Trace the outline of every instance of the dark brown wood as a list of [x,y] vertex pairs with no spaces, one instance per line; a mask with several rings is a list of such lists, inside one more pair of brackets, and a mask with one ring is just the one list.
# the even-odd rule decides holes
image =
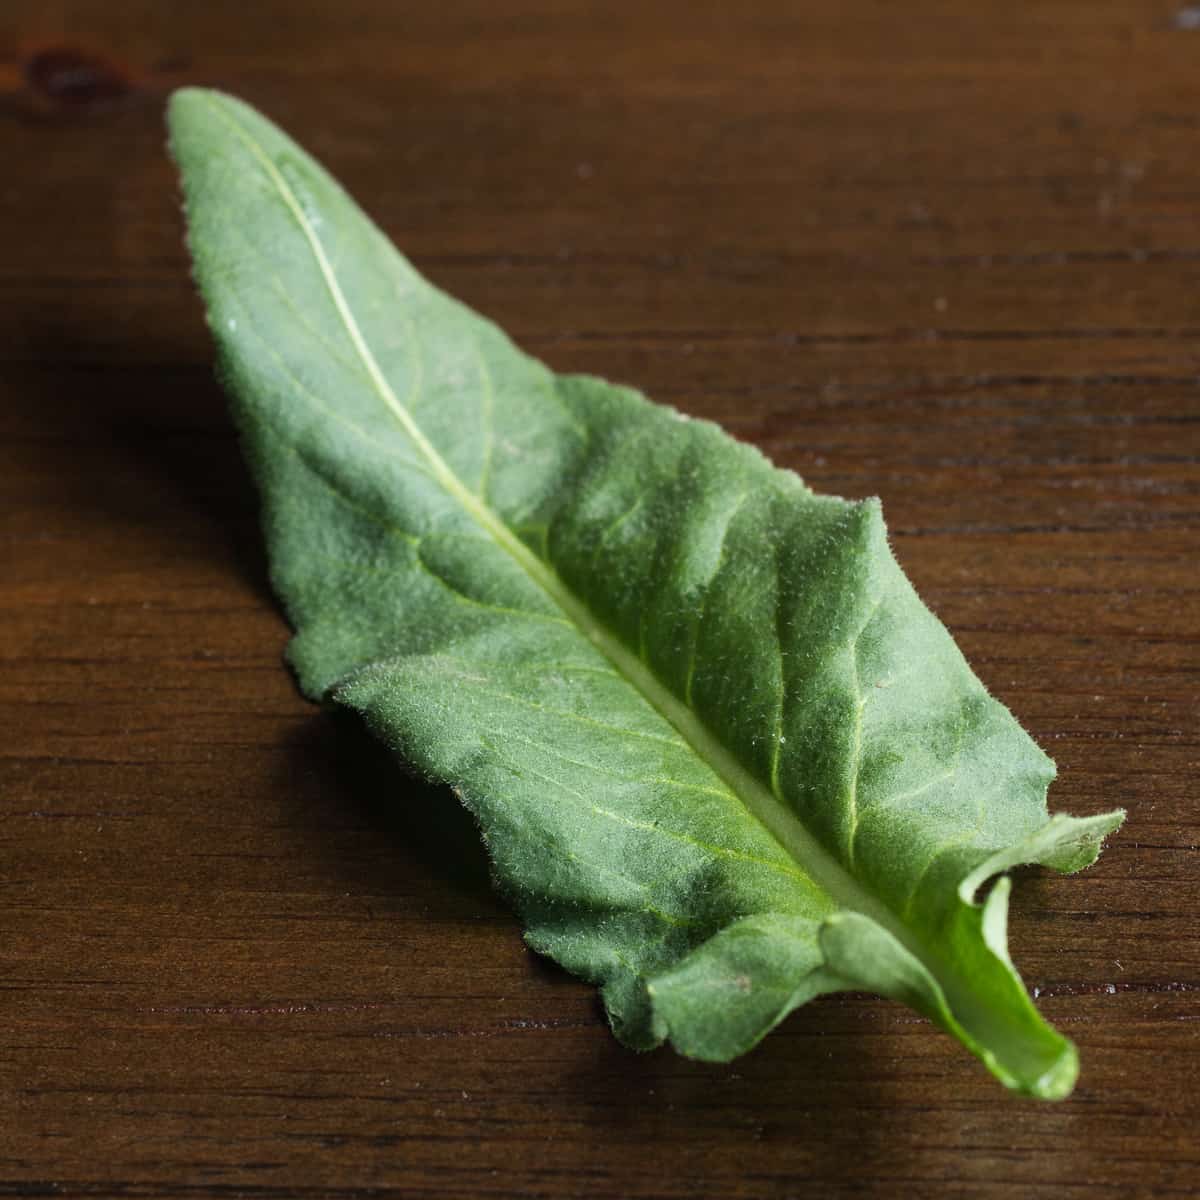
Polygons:
[[[1200,964],[1197,687],[1200,657],[1200,17],[1158,0],[659,3],[318,0],[4,0],[0,24],[0,1195],[152,1197],[1156,1197],[1200,1194]],[[882,495],[899,557],[987,682],[1061,764],[1051,806],[1082,814],[1125,804],[1130,820],[1096,868],[1073,880],[1030,872],[1015,892],[1013,953],[1044,1009],[1080,1045],[1084,1071],[1075,1097],[1056,1107],[1008,1098],[958,1046],[894,1004],[850,995],[811,1004],[744,1060],[720,1068],[622,1050],[608,1034],[590,990],[528,955],[453,799],[406,782],[364,736],[303,703],[279,660],[286,630],[266,587],[251,494],[209,365],[210,349],[189,276],[161,113],[170,88],[193,81],[227,88],[263,107],[325,160],[429,276],[495,318],[556,367],[599,372],[726,425],[827,491]]]

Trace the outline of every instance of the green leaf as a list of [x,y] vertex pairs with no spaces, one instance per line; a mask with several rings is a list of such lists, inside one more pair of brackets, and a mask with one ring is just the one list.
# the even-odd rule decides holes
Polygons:
[[976,899],[991,876],[1025,861],[1073,871],[1090,863],[1123,814],[1047,820],[1045,792],[1054,767],[973,675],[946,631],[918,599],[889,550],[878,504],[821,496],[719,430],[592,377],[557,376],[516,349],[500,330],[424,282],[330,176],[270,122],[234,98],[188,89],[170,103],[171,146],[183,172],[192,251],[228,392],[261,493],[274,582],[297,632],[288,654],[306,694],[353,708],[409,765],[452,786],[477,819],[499,882],[524,917],[529,945],[599,986],[616,1035],[639,1049],[669,1041],[684,1054],[722,1062],[749,1049],[800,1003],[832,989],[868,988],[911,1005],[963,1041],[1005,1085],[1045,1098],[1069,1093],[1077,1071],[1074,1047],[1040,1019],[1006,953],[1007,878]]

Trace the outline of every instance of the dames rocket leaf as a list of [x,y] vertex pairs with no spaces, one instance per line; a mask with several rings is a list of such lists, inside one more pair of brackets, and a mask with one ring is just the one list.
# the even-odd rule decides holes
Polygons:
[[1054,767],[972,673],[945,629],[919,600],[890,552],[878,504],[822,496],[720,430],[593,377],[556,375],[517,349],[499,329],[425,282],[337,184],[285,134],[245,104],[213,91],[183,90],[170,103],[171,145],[183,175],[191,248],[225,383],[260,490],[274,584],[297,631],[288,652],[305,694],[352,708],[413,768],[450,786],[477,819],[500,885],[524,918],[528,944],[599,987],[616,1036],[634,1048],[669,1042],[685,1055],[722,1062],[751,1048],[792,1010],[822,992],[866,988],[907,1003],[958,1038],[1007,1086],[1050,1099],[1069,1093],[1078,1070],[1074,1047],[1039,1018],[1006,952],[1007,867],[1032,862],[1071,872],[1091,863],[1123,814],[1048,818],[1044,796]]

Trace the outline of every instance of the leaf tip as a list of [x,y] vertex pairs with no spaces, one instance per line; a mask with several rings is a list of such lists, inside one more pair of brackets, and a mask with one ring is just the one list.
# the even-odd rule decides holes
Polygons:
[[166,120],[172,154],[179,161],[182,150],[194,145],[203,153],[213,154],[211,140],[215,127],[219,129],[221,116],[236,117],[250,111],[246,105],[235,97],[217,89],[194,86],[188,86],[174,90],[167,99]]
[[211,101],[212,97],[218,94],[208,89],[192,86],[175,89],[168,98],[166,109],[166,119],[169,130],[174,135]]
[[1078,1053],[1073,1043],[1064,1039],[1063,1051],[1053,1065],[1030,1085],[1028,1092],[1034,1098],[1053,1101],[1065,1099],[1073,1091],[1078,1077],[1079,1065]]

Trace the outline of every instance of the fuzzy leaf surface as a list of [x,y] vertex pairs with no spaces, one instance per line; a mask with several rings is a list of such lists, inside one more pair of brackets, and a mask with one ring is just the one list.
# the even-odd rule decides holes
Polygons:
[[410,766],[451,786],[477,818],[500,884],[523,916],[528,944],[599,986],[616,1036],[641,1049],[669,1040],[682,1054],[723,1061],[747,1050],[798,1005],[825,991],[864,988],[907,1002],[960,1039],[1006,1085],[1044,1098],[1066,1095],[1078,1070],[1073,1046],[1039,1018],[1006,950],[1007,878],[991,877],[1023,861],[1072,871],[1089,864],[1122,815],[1049,818],[1044,797],[1054,767],[971,672],[946,630],[919,600],[890,551],[878,504],[822,496],[720,430],[593,377],[557,376],[516,348],[498,328],[425,282],[335,181],[279,129],[235,98],[192,88],[171,101],[171,146],[183,172],[191,247],[225,383],[261,493],[274,584],[297,631],[288,653],[306,694],[353,708]]

